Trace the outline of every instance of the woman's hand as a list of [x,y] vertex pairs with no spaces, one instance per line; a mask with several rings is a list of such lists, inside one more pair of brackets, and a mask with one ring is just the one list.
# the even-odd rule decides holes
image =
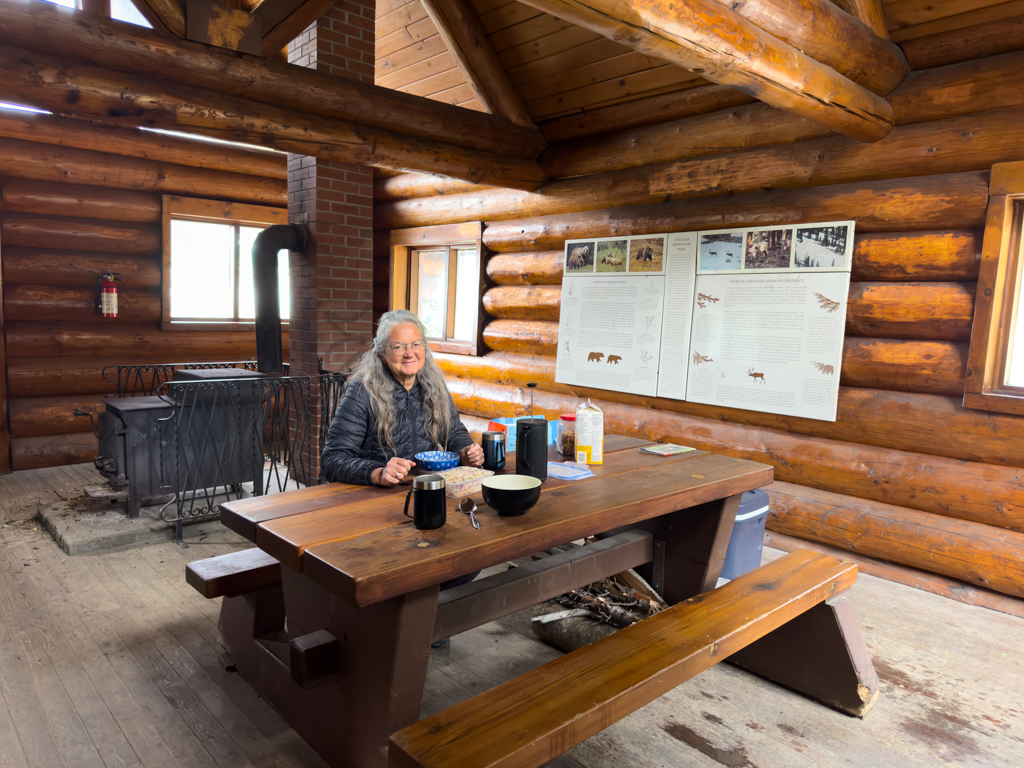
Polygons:
[[403,459],[399,457],[392,457],[385,467],[375,470],[371,477],[372,481],[377,485],[384,487],[392,487],[399,484],[409,473],[415,465],[414,461]]
[[460,463],[465,466],[469,466],[478,467],[482,465],[484,460],[484,454],[482,448],[478,445],[473,443],[463,448],[459,453]]

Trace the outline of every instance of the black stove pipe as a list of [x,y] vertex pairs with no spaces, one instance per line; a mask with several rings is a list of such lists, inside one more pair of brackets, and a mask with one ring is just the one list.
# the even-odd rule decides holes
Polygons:
[[279,295],[278,254],[281,249],[300,253],[304,251],[308,237],[308,231],[304,225],[272,225],[257,235],[252,248],[254,291],[255,297],[257,368],[259,372],[272,373],[281,371],[283,367],[283,352]]

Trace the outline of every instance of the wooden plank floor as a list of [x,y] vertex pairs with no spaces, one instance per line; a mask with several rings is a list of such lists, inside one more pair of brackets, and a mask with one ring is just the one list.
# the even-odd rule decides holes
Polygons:
[[[226,670],[216,623],[219,601],[206,601],[183,582],[186,562],[242,548],[249,544],[215,524],[183,549],[171,543],[67,558],[32,520],[13,520],[0,529],[0,767],[159,766],[189,768],[284,766],[324,766],[323,762],[238,675]],[[882,680],[880,701],[864,721],[841,715],[727,665],[719,665],[549,764],[553,768],[722,768],[773,768],[947,766],[1024,766],[1024,656],[1024,620],[947,599],[864,575],[850,595]],[[531,635],[528,610],[453,638],[451,649],[433,650],[423,711],[427,715],[558,655]],[[0,512],[16,518],[12,510],[32,505],[21,496],[46,496],[75,487],[75,475],[18,475],[0,478]]]

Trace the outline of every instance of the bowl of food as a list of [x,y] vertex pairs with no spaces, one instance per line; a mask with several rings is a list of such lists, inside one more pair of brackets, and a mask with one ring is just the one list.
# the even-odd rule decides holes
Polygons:
[[540,498],[541,490],[541,481],[535,477],[524,475],[508,474],[486,478],[481,481],[481,490],[484,501],[500,515],[505,516],[516,516],[521,515],[534,506]]
[[418,467],[428,472],[433,473],[455,468],[459,463],[459,454],[445,451],[430,451],[415,454],[414,458]]

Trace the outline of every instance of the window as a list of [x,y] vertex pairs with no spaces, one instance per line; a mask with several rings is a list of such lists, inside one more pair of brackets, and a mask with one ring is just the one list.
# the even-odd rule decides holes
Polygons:
[[993,165],[990,184],[989,203],[984,237],[964,403],[965,407],[1008,413],[1024,414],[1024,254],[1024,161]]
[[[212,323],[247,329],[251,328],[255,318],[251,252],[255,237],[270,224],[287,223],[287,210],[257,206],[167,196],[163,198],[164,243],[164,292],[163,319],[165,328],[194,327],[197,323],[208,327]],[[287,250],[278,254],[281,319],[289,318],[290,300],[289,264]]]
[[[109,9],[110,18],[115,20],[124,21],[149,28],[153,27],[135,6],[131,0],[110,0]],[[94,3],[90,3],[89,0],[45,0],[48,2],[68,8],[88,11],[94,13],[103,13],[104,11],[96,8]]]
[[434,351],[475,355],[482,349],[481,300],[483,287],[480,263],[481,238],[482,226],[478,223],[451,226],[427,227],[392,232],[392,260],[389,309],[407,308],[416,313],[427,328],[428,342]]

